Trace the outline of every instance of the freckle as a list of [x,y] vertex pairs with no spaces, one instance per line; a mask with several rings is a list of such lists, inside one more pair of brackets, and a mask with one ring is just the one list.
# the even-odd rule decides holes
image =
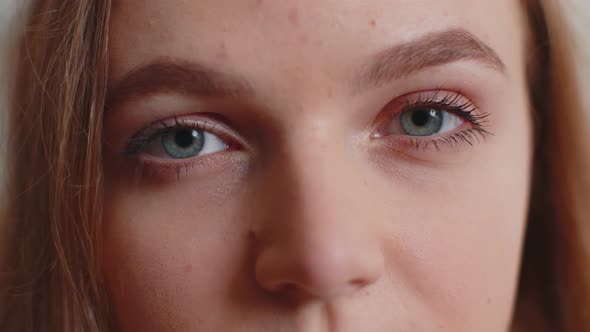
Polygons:
[[309,39],[307,35],[303,34],[305,35],[300,36],[300,43],[304,45],[308,43]]
[[376,27],[376,22],[373,18],[370,22],[371,27],[374,27],[372,28]]
[[225,43],[222,43],[218,49],[216,53],[216,55],[217,59],[222,60],[227,58],[227,49],[225,45]]
[[299,22],[299,14],[297,9],[295,8],[291,10],[288,16],[289,20],[290,21],[292,25],[297,26]]
[[193,265],[189,264],[185,266],[185,272],[189,273],[192,272],[192,266]]

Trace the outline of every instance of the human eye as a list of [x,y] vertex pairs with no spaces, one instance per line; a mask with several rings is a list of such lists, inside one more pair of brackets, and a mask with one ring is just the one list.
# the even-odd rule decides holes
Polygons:
[[228,148],[228,145],[219,135],[212,132],[215,127],[215,125],[206,121],[199,121],[174,118],[173,122],[167,121],[160,121],[145,128],[137,135],[130,140],[126,151],[127,155],[132,155],[143,153],[153,157],[165,159],[183,159],[200,156],[223,151]]
[[374,133],[374,138],[388,138],[394,140],[398,147],[403,149],[412,148],[419,150],[427,150],[431,149],[440,150],[447,147],[457,147],[463,144],[473,145],[476,141],[491,134],[486,128],[486,120],[489,114],[481,113],[475,104],[459,92],[437,90],[433,91],[420,92],[400,97],[389,104],[385,109],[383,114],[378,121],[378,130]]
[[178,175],[183,170],[185,174],[190,168],[204,159],[211,158],[229,151],[238,149],[240,145],[238,137],[225,125],[201,114],[176,117],[171,119],[161,120],[150,124],[142,129],[128,140],[124,154],[131,157],[136,157],[142,161],[142,165],[160,175],[171,169]]

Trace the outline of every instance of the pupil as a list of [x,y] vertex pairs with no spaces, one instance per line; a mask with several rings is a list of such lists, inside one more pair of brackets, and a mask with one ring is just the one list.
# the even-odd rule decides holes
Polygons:
[[186,148],[190,147],[193,143],[195,138],[195,134],[194,131],[188,131],[184,130],[186,131],[181,131],[175,134],[175,142],[178,146],[182,148]]
[[418,110],[412,114],[412,122],[417,126],[425,126],[428,122],[430,117],[430,113],[428,111],[424,110]]

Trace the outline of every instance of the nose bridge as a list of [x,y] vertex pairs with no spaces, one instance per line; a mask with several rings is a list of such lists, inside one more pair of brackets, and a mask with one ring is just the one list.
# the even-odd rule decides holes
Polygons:
[[[290,166],[295,185],[299,193],[298,199],[303,213],[309,212],[312,220],[324,214],[338,214],[350,208],[354,194],[351,189],[357,187],[358,174],[355,170],[354,160],[348,152],[342,139],[338,138],[338,133],[329,134],[335,129],[319,128],[315,131],[311,131],[308,135],[302,134],[303,137],[290,143]],[[325,216],[330,220],[334,217]]]
[[296,289],[307,296],[329,298],[350,293],[375,281],[381,273],[383,262],[375,234],[371,232],[370,221],[363,218],[363,197],[359,196],[363,182],[352,155],[337,129],[316,126],[305,130],[301,129],[288,140],[281,159],[274,165],[272,178],[281,178],[283,184],[288,183],[288,190],[275,188],[270,192],[275,212],[278,208],[282,213],[268,217],[262,235],[265,244],[258,254],[256,270],[259,283],[266,289],[275,292],[280,292],[285,289]]
[[310,125],[298,127],[286,141],[282,156],[273,171],[280,177],[289,179],[290,187],[290,195],[284,197],[285,201],[281,202],[290,212],[286,219],[296,218],[297,222],[289,222],[299,226],[301,232],[315,230],[309,236],[319,233],[321,229],[338,228],[341,233],[347,228],[356,226],[354,220],[361,218],[359,214],[363,209],[355,208],[355,204],[361,205],[363,198],[359,196],[364,189],[362,175],[350,148],[345,141],[346,139],[335,125],[327,122],[317,121]]

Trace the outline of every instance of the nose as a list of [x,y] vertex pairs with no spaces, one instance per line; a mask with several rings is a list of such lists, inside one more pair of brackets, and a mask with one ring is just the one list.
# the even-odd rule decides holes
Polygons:
[[370,197],[358,170],[346,165],[344,158],[328,153],[313,153],[307,152],[293,158],[288,158],[267,177],[264,192],[258,197],[266,197],[267,213],[264,223],[256,233],[258,248],[255,264],[256,281],[266,291],[299,299],[310,299],[328,301],[340,297],[349,296],[374,283],[382,276],[384,268],[384,258],[380,249],[378,225],[372,215]]
[[333,226],[327,226],[313,227],[318,233],[312,234],[289,234],[291,238],[264,250],[259,254],[256,265],[256,277],[259,284],[268,291],[273,293],[301,299],[318,299],[326,301],[341,297],[349,296],[377,281],[383,273],[383,262],[380,253],[374,247],[346,240],[354,234],[346,236]]

